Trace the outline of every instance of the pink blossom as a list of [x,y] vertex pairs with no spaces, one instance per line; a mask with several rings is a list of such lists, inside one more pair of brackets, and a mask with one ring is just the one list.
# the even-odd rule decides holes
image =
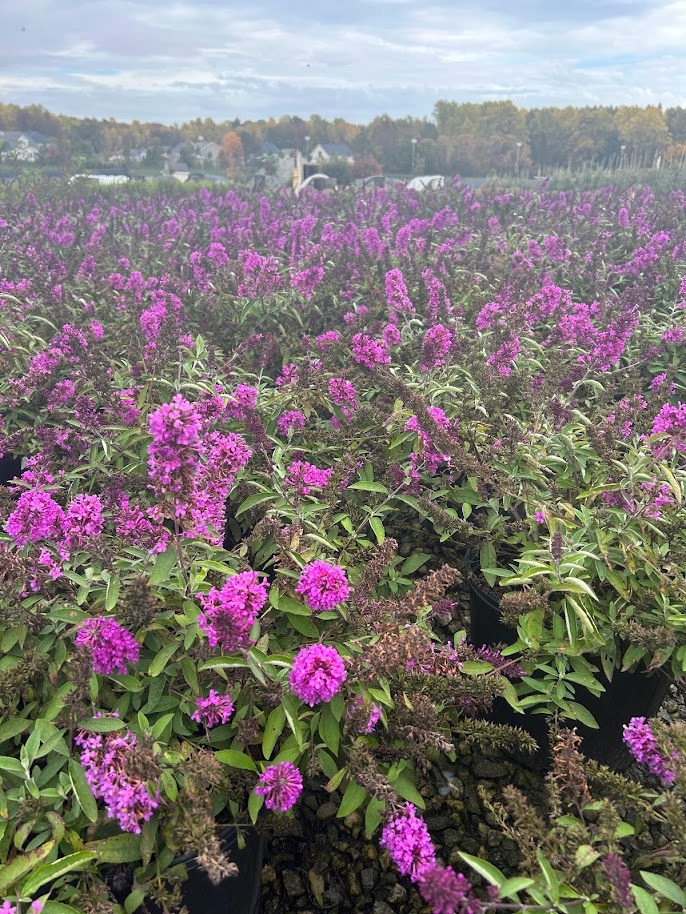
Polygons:
[[230,719],[234,710],[234,704],[230,695],[219,695],[214,689],[210,689],[208,697],[204,698],[198,698],[196,701],[196,709],[191,716],[192,719],[203,724],[209,729],[219,724],[226,724]]
[[423,819],[416,815],[416,807],[408,803],[403,807],[403,811],[397,815],[384,827],[379,844],[389,852],[390,856],[401,875],[410,877],[414,882],[420,879],[425,870],[436,865],[435,853],[428,829]]
[[114,619],[107,617],[96,617],[85,620],[77,634],[75,642],[77,647],[87,652],[91,657],[94,672],[105,675],[116,673],[123,675],[127,672],[127,663],[137,664],[139,658],[140,646],[131,633],[118,624]]
[[281,812],[285,812],[294,806],[302,792],[303,782],[301,772],[290,762],[281,762],[274,765],[268,766],[262,774],[254,791],[259,796],[263,797],[266,808]]
[[305,601],[309,607],[317,611],[329,611],[347,600],[350,592],[345,569],[340,566],[317,560],[306,565],[303,569],[296,588],[296,593],[305,597]]
[[230,653],[247,648],[253,643],[250,637],[250,631],[267,600],[268,583],[260,580],[256,572],[251,570],[240,573],[228,579],[220,590],[213,586],[208,593],[199,595],[199,600],[204,610],[198,617],[198,627],[206,633],[211,646],[218,647],[225,653]]
[[295,656],[289,678],[290,689],[299,698],[311,707],[320,702],[328,702],[340,691],[347,675],[343,660],[336,649],[322,644],[314,644],[301,648]]

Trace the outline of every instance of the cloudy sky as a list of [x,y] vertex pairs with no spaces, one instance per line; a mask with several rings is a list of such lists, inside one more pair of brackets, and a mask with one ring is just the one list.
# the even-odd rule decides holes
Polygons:
[[56,113],[176,123],[196,117],[251,119],[285,114],[339,116],[363,123],[377,114],[430,116],[437,98],[467,101],[509,98],[522,107],[571,104],[686,104],[686,0],[425,0],[163,0],[0,0],[0,100],[21,104],[40,103]]

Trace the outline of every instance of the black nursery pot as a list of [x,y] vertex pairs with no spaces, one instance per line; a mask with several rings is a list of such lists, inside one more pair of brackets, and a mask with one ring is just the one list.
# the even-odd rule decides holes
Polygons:
[[[242,829],[246,843],[244,849],[238,849],[237,829],[231,826],[219,834],[221,846],[231,861],[237,864],[239,872],[235,877],[229,877],[217,885],[213,884],[198,863],[196,854],[190,853],[176,858],[170,866],[186,865],[188,878],[182,887],[182,901],[190,914],[260,914],[260,878],[263,854],[263,837],[252,827]],[[161,909],[147,898],[143,910],[148,914],[162,914]],[[129,885],[125,890],[113,892],[121,904],[130,890]]]
[[[577,722],[570,722],[583,740],[581,749],[584,754],[618,771],[625,770],[633,759],[623,741],[623,726],[633,717],[651,717],[656,715],[667,693],[671,679],[661,671],[649,676],[640,671],[615,671],[612,680],[608,680],[602,670],[595,676],[606,689],[598,698],[585,690],[579,689],[575,699],[592,714],[599,726],[597,730]],[[516,632],[502,623],[498,599],[476,573],[479,568],[478,557],[471,554],[467,556],[467,579],[470,590],[470,642],[476,646],[514,643],[517,639]],[[539,745],[539,751],[533,755],[518,752],[514,755],[521,763],[538,770],[547,767],[550,761],[550,748],[546,716],[526,712],[522,715],[515,712],[503,698],[497,698],[489,717],[493,722],[521,727],[531,734]]]
[[21,474],[21,470],[22,458],[6,453],[0,459],[0,485],[6,485],[17,476]]

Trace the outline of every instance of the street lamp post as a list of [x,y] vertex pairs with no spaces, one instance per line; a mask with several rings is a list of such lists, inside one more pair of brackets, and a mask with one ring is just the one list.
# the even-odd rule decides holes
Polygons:
[[414,176],[416,157],[416,151],[418,139],[413,137],[411,140],[412,148],[411,172]]
[[303,138],[305,139],[306,147],[305,157],[309,162],[309,151],[310,137],[311,136],[307,135]]
[[620,147],[620,168],[624,168],[624,156],[626,148],[626,144],[622,144]]
[[522,142],[516,142],[516,164],[515,169],[517,178],[519,175],[519,169],[520,153],[522,146]]

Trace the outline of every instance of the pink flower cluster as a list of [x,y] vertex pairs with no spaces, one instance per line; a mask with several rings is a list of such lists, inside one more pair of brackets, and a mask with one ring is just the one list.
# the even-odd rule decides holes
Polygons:
[[75,641],[77,648],[87,652],[91,657],[94,672],[105,675],[110,675],[114,673],[125,674],[127,670],[127,663],[137,664],[141,647],[131,633],[109,617],[94,617],[86,620],[79,629]]
[[471,892],[472,886],[464,876],[455,872],[451,867],[443,867],[438,863],[428,829],[423,819],[416,814],[416,808],[408,802],[399,814],[393,817],[383,829],[380,845],[389,852],[393,862],[402,876],[408,876],[416,883],[423,900],[433,908],[433,914],[481,914],[483,909],[480,901]]
[[351,342],[351,349],[354,360],[358,363],[372,369],[381,364],[389,364],[391,361],[387,343],[383,340],[376,340],[369,336],[364,334],[358,333],[353,336]]
[[624,741],[637,761],[643,764],[666,785],[673,783],[676,777],[675,772],[668,767],[669,762],[659,750],[656,739],[649,722],[643,717],[633,717],[628,724],[624,726]]
[[198,616],[198,624],[201,630],[206,633],[211,646],[218,647],[225,653],[230,653],[247,648],[251,645],[250,632],[261,610],[267,601],[268,585],[266,581],[261,581],[255,571],[245,571],[227,579],[221,590],[213,587],[207,594],[198,595],[204,611]]
[[306,417],[301,411],[294,410],[284,412],[280,415],[277,421],[277,430],[282,435],[288,435],[298,430],[302,430],[305,426],[306,422]]
[[347,675],[343,659],[335,648],[319,644],[302,647],[295,656],[289,678],[290,689],[300,699],[311,707],[320,702],[328,702],[340,691]]
[[255,794],[264,798],[264,804],[268,809],[285,812],[294,806],[302,792],[303,786],[303,780],[300,771],[290,762],[281,762],[274,765],[268,766],[262,774],[254,790]]
[[333,403],[340,407],[346,419],[349,420],[358,407],[358,392],[352,383],[342,378],[330,378],[328,385],[329,394]]
[[439,323],[437,325],[427,330],[422,341],[421,358],[421,371],[427,371],[445,365],[445,359],[453,343],[453,336],[449,329]]
[[234,710],[234,704],[230,695],[220,695],[212,688],[206,698],[198,698],[196,701],[196,710],[192,713],[191,718],[197,722],[202,724],[209,729],[220,724],[226,724],[230,719]]
[[127,764],[130,760],[131,752],[137,745],[137,737],[127,729],[123,736],[116,733],[101,734],[82,731],[75,737],[75,741],[81,748],[81,761],[86,777],[95,797],[104,801],[108,816],[117,820],[122,830],[140,834],[142,823],[150,819],[159,805],[159,791],[152,795],[145,780],[137,773],[131,772]]
[[350,590],[345,569],[321,560],[316,560],[306,565],[303,569],[296,588],[296,593],[305,597],[305,601],[309,607],[319,612],[331,610],[347,600],[350,594]]
[[171,502],[171,517],[185,517],[193,491],[193,481],[202,448],[200,436],[201,420],[196,407],[178,393],[170,402],[161,406],[150,415],[148,423],[153,440],[149,447],[149,473],[157,497]]
[[284,484],[294,490],[297,495],[301,496],[310,495],[313,489],[323,489],[327,484],[333,472],[333,468],[322,470],[306,461],[296,460],[288,466]]

